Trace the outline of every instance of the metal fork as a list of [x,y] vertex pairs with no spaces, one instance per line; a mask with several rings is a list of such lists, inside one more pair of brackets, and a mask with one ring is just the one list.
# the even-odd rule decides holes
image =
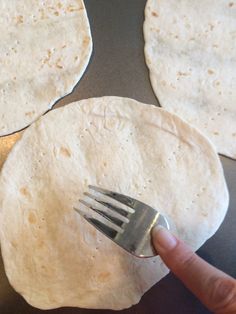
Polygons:
[[153,208],[139,201],[128,196],[110,191],[102,188],[89,185],[88,187],[91,191],[96,192],[96,195],[88,192],[84,193],[86,200],[84,199],[79,200],[80,203],[89,208],[94,212],[96,212],[95,217],[88,212],[90,211],[82,211],[78,206],[73,208],[97,229],[121,247],[130,253],[138,257],[150,257],[158,255],[152,245],[151,236],[152,227],[157,224],[169,229],[169,226],[166,218]]

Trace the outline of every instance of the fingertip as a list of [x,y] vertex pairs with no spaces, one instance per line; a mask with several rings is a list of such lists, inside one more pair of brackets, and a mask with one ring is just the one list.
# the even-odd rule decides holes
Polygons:
[[156,251],[162,253],[167,252],[173,249],[177,246],[178,241],[174,235],[172,233],[162,226],[158,225],[155,225],[152,231],[153,242],[153,246],[154,244]]

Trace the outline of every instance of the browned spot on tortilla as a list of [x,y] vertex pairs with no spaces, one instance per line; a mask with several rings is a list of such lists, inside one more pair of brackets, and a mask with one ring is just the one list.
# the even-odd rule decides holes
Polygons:
[[219,133],[218,132],[214,132],[214,135],[219,135]]
[[100,282],[104,282],[108,280],[111,275],[111,273],[109,272],[103,272],[98,275],[98,279]]
[[213,48],[218,48],[219,46],[217,44],[213,44]]
[[83,9],[81,6],[81,8],[73,6],[74,5],[69,5],[66,9],[67,12],[72,12],[79,11]]
[[40,15],[40,19],[45,19],[46,17],[45,13],[43,9],[39,9]]
[[85,45],[89,43],[90,39],[87,35],[83,40],[83,44]]
[[232,2],[231,2],[229,3],[229,7],[231,7],[235,4]]
[[63,50],[66,46],[66,44],[65,44],[62,46]]
[[17,248],[17,242],[13,241],[12,240],[11,245],[15,248]]
[[91,231],[91,234],[94,238],[96,235],[96,231],[94,227]]
[[62,4],[59,2],[58,2],[57,6],[59,9],[62,8]]
[[26,116],[32,117],[35,113],[35,111],[30,111],[32,112],[26,112],[25,115]]
[[23,16],[22,15],[18,15],[16,18],[16,24],[18,25],[23,23]]
[[178,74],[180,76],[186,76],[191,75],[189,73],[185,72],[178,71],[177,75]]
[[153,11],[152,12],[152,16],[157,17],[159,16],[157,12]]
[[62,147],[60,148],[60,152],[63,156],[67,157],[71,157],[71,153],[70,150],[64,147]]
[[30,224],[35,224],[37,220],[35,214],[32,212],[30,212],[28,216],[28,220]]
[[232,133],[232,136],[235,137],[236,137],[236,133]]
[[214,71],[210,69],[208,69],[208,74],[210,75],[214,74]]
[[211,32],[213,30],[215,26],[213,24],[209,23],[210,28]]
[[63,67],[60,63],[61,62],[61,58],[58,58],[56,62],[56,67],[60,69],[64,68]]
[[59,16],[59,12],[57,10],[56,12],[55,10],[54,15]]
[[16,80],[16,76],[15,77],[14,75],[13,80]]
[[177,35],[175,35],[175,38],[178,39],[180,37]]
[[167,82],[164,80],[162,80],[161,83],[164,87],[165,86],[167,85]]
[[21,187],[20,190],[20,192],[23,196],[28,197],[30,196],[30,192],[28,191],[26,187]]
[[48,64],[50,67],[49,62],[52,55],[52,53],[50,49],[48,49],[47,51],[47,55],[42,61],[43,66],[44,64]]
[[17,49],[14,47],[12,47],[11,50],[15,52],[16,53],[17,53]]
[[40,238],[37,242],[37,246],[38,248],[42,248],[44,246],[45,242],[41,239]]
[[74,59],[76,62],[78,60],[78,56],[75,56]]

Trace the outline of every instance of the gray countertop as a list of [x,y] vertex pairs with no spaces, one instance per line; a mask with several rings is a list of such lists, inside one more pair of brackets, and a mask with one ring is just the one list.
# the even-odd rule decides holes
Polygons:
[[[108,95],[112,95],[130,97],[142,102],[159,105],[150,85],[148,71],[144,59],[143,47],[144,45],[142,28],[143,24],[145,0],[87,0],[85,3],[90,21],[94,45],[93,54],[88,67],[78,86],[74,89],[73,93],[57,103],[55,107],[80,99]],[[236,162],[228,158],[221,157],[230,194],[230,204],[228,212],[224,221],[217,233],[198,251],[199,255],[212,264],[236,278],[236,210]],[[210,313],[200,303],[173,275],[169,274],[143,296],[139,304],[121,312],[131,314],[156,314],[169,313],[181,314]],[[2,263],[0,260],[0,314],[34,314],[43,312],[28,305],[10,286],[5,275]],[[103,314],[114,313],[114,311],[94,310],[88,310],[73,308],[62,308],[50,311],[46,313],[75,314]],[[0,139],[0,168],[9,150],[19,136],[17,134]]]

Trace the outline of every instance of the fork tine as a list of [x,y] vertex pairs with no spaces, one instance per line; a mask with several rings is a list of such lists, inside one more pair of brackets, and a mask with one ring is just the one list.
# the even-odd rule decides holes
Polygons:
[[88,187],[92,190],[93,190],[109,197],[116,200],[117,201],[135,210],[135,206],[137,201],[134,199],[128,196],[114,192],[112,192],[108,190],[98,187],[90,185]]
[[77,212],[88,222],[101,232],[110,238],[113,239],[116,237],[119,232],[110,227],[98,220],[94,218],[90,217],[89,217],[84,213],[80,210],[78,208],[74,207],[74,210]]
[[124,219],[125,217],[127,221],[123,221],[128,223],[127,216],[131,213],[127,211],[114,205],[104,201],[100,200],[95,196],[89,193],[85,192],[84,195],[90,198],[91,198],[97,202],[105,207],[106,207],[117,213],[123,217]]
[[124,222],[117,218],[112,216],[107,213],[96,208],[91,204],[83,200],[80,200],[78,201],[87,207],[94,211],[107,220],[120,227],[124,224]]

